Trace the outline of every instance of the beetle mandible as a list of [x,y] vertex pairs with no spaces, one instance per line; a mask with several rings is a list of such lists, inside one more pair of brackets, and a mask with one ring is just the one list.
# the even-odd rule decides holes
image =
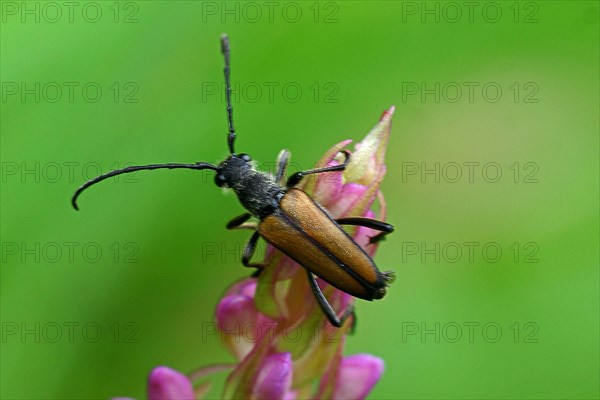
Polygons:
[[[305,268],[310,286],[319,305],[333,326],[340,327],[352,312],[350,308],[339,318],[319,287],[315,275],[337,288],[355,297],[367,300],[381,299],[385,294],[387,285],[394,279],[393,272],[380,272],[370,257],[340,226],[347,225],[364,226],[381,232],[370,240],[375,242],[394,230],[392,225],[374,219],[359,217],[334,219],[308,195],[295,187],[305,175],[344,170],[349,162],[350,154],[344,150],[345,161],[338,165],[296,172],[286,180],[284,176],[290,156],[289,150],[281,151],[277,161],[277,171],[275,176],[256,170],[250,156],[244,153],[238,154],[233,150],[236,137],[232,114],[230,76],[230,51],[228,35],[221,36],[221,48],[225,63],[224,71],[228,126],[229,130],[227,141],[230,155],[218,165],[202,162],[190,164],[170,163],[128,167],[103,174],[87,182],[77,189],[72,198],[72,206],[78,211],[77,199],[82,192],[94,184],[117,175],[143,170],[183,168],[197,170],[209,169],[216,171],[215,182],[217,186],[233,189],[239,200],[247,212],[231,220],[227,225],[227,229],[251,228],[255,230],[242,253],[243,266],[261,268],[263,264],[251,262],[259,236]],[[260,221],[257,225],[245,223],[253,216]]]

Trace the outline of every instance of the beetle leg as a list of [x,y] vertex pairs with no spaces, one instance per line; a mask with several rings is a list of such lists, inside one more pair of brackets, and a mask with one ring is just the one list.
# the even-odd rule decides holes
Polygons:
[[253,263],[250,261],[256,249],[256,245],[258,240],[260,236],[258,231],[255,231],[250,238],[244,249],[242,253],[242,264],[246,267],[256,268],[260,271],[267,265],[264,263]]
[[296,186],[304,176],[311,174],[316,174],[325,172],[342,171],[345,169],[350,159],[350,154],[346,151],[342,151],[346,157],[344,163],[338,165],[310,170],[304,171],[300,171],[295,173],[288,178],[286,185],[289,188]]
[[342,218],[334,220],[339,224],[342,225],[350,225],[366,227],[377,230],[382,232],[374,236],[369,238],[369,243],[372,244],[376,243],[384,239],[386,235],[391,233],[394,231],[394,227],[387,223],[375,219],[360,217],[352,217],[348,218]]
[[277,160],[277,169],[275,177],[275,181],[281,185],[284,185],[284,179],[291,154],[286,148],[279,153]]
[[256,230],[257,228],[257,224],[255,223],[245,223],[247,220],[251,218],[251,214],[247,213],[245,213],[241,215],[234,218],[228,223],[227,222],[226,228],[230,230],[235,229],[249,229]]
[[309,283],[317,301],[320,307],[325,314],[331,324],[339,329],[342,326],[349,316],[354,316],[354,310],[352,306],[348,307],[340,319],[335,312],[324,295],[317,282],[314,274],[310,271],[306,270],[308,277]]
[[[232,219],[227,225],[227,229],[251,229],[255,231],[250,238],[244,249],[242,253],[242,264],[246,267],[253,267],[258,269],[257,273],[259,273],[265,265],[264,263],[251,263],[250,261],[255,251],[257,242],[259,237],[259,233],[257,229],[257,223],[245,223],[250,218],[252,214],[246,213]],[[255,274],[252,275],[254,278]]]

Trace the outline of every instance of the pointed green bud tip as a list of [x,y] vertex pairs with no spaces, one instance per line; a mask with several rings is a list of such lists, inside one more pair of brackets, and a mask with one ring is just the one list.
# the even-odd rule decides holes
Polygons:
[[352,155],[349,163],[344,173],[346,183],[353,182],[368,186],[376,180],[385,164],[385,154],[391,130],[391,122],[395,107],[391,106],[388,110],[384,111],[378,123],[356,147],[356,151]]

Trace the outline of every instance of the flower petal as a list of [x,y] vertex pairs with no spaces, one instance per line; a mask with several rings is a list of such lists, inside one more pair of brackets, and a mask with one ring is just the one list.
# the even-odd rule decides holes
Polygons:
[[291,353],[275,353],[266,357],[260,367],[253,390],[253,397],[257,399],[288,399],[293,395],[290,391],[293,371]]
[[219,303],[217,307],[216,314],[217,325],[225,344],[236,358],[239,360],[243,359],[252,349],[263,332],[273,328],[268,319],[260,314],[256,309],[253,297],[243,294],[232,294],[224,297]]
[[193,388],[191,383],[186,376],[175,370],[164,366],[153,368],[149,376],[148,385],[148,396],[149,400],[192,400],[195,398]]
[[255,293],[257,284],[257,280],[254,278],[245,278],[237,282],[228,288],[225,294],[225,296],[236,294],[251,297],[253,297]]
[[[341,150],[342,150],[352,142],[352,140],[344,140],[334,146],[328,150],[315,166],[315,168],[323,167],[329,165],[335,160]],[[315,184],[318,174],[312,174],[303,179],[303,180],[295,187],[304,191],[313,197]],[[318,203],[322,200],[318,198],[314,198]]]
[[[323,207],[327,208],[331,205],[335,204],[335,202],[339,200],[343,187],[343,181],[344,179],[342,170],[335,172],[330,172],[319,174],[315,177],[315,186],[311,197],[319,203]],[[325,166],[328,167],[339,165],[343,160],[338,161],[334,159]]]
[[230,295],[223,298],[219,303],[217,307],[216,314],[217,323],[220,330],[227,333],[231,331],[244,328],[246,324],[256,322],[257,318],[253,298],[241,295]]
[[346,183],[343,187],[339,200],[333,205],[329,206],[329,212],[336,218],[349,215],[355,215],[354,210],[356,204],[360,202],[367,193],[369,188],[363,185],[354,183]]
[[338,370],[336,384],[333,396],[334,399],[342,399],[346,400],[353,399],[364,399],[369,393],[380,378],[384,369],[384,363],[382,359],[368,354],[358,354],[343,358],[341,364]]

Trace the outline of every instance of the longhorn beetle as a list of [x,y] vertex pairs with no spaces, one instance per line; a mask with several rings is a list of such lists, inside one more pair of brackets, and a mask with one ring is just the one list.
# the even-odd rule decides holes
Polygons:
[[[394,277],[392,272],[380,272],[373,261],[359,245],[342,229],[340,225],[350,225],[367,227],[381,232],[370,241],[378,240],[395,229],[391,225],[381,221],[359,217],[334,219],[304,192],[294,187],[307,175],[335,171],[343,171],[349,163],[350,154],[344,150],[345,161],[338,165],[296,172],[286,180],[284,176],[290,156],[289,150],[281,151],[277,161],[278,168],[275,176],[256,170],[250,156],[244,153],[238,154],[233,150],[236,137],[232,115],[230,76],[230,49],[227,35],[221,35],[221,48],[225,63],[224,71],[228,126],[229,130],[227,141],[230,155],[218,165],[202,162],[190,164],[169,163],[127,167],[101,175],[87,182],[77,189],[72,198],[72,206],[78,211],[77,199],[82,192],[92,185],[114,176],[144,170],[183,168],[197,170],[209,169],[216,171],[215,180],[216,186],[233,189],[241,203],[248,212],[233,219],[226,225],[227,229],[253,228],[254,232],[243,251],[242,262],[244,266],[262,269],[264,264],[250,262],[260,236],[305,268],[310,286],[318,303],[333,326],[340,327],[352,312],[350,308],[339,318],[318,285],[315,275],[337,288],[353,296],[367,300],[381,299],[385,294],[387,285]],[[258,218],[259,224],[245,223],[252,217]]]

